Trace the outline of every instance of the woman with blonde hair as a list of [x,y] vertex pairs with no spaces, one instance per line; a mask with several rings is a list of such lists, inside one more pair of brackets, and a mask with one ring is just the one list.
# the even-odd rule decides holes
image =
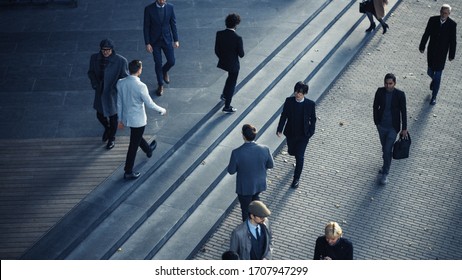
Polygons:
[[383,20],[384,15],[385,17],[385,5],[389,4],[388,3],[388,0],[368,0],[370,1],[372,5],[367,5],[370,7],[368,11],[366,11],[366,14],[370,22],[370,27],[365,32],[369,32],[375,29],[376,25],[374,21],[373,16],[375,16],[382,26],[384,35],[389,27]]
[[328,222],[325,227],[325,235],[321,236],[317,238],[313,260],[353,260],[353,246],[351,242],[347,239],[342,237],[343,233],[341,228],[338,223],[334,222]]

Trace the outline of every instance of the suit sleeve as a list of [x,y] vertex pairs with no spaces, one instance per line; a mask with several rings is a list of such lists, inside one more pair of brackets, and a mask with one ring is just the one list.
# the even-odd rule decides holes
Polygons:
[[407,113],[406,100],[405,93],[401,91],[400,111],[401,114],[402,130],[407,130]]
[[162,114],[165,114],[166,110],[166,109],[162,107],[157,105],[152,99],[150,96],[146,85],[141,85],[140,92],[141,90],[141,97],[146,106],[157,111]]
[[315,132],[316,122],[317,120],[316,115],[316,111],[315,107],[316,107],[314,102],[312,102],[312,110],[309,111],[311,112],[310,119],[310,124],[309,133],[311,138],[313,136]]
[[150,13],[148,7],[146,7],[144,11],[144,18],[143,29],[145,45],[150,44],[150,27],[151,29],[150,22],[151,24]]
[[456,33],[457,27],[457,23],[454,22],[453,27],[449,36],[450,36],[449,49],[449,53],[448,58],[451,60],[455,58],[456,49],[457,41],[457,37]]
[[87,73],[88,76],[91,82],[91,85],[93,89],[97,89],[99,83],[97,77],[97,75],[95,69],[95,65],[96,56],[94,55],[92,55],[90,59],[89,69]]
[[176,18],[173,6],[171,6],[172,14],[170,18],[170,26],[172,33],[174,43],[179,41],[177,30],[176,22]]
[[229,174],[235,174],[237,171],[237,162],[236,157],[234,149],[231,154],[230,160],[228,165],[227,170]]
[[231,234],[230,243],[230,250],[235,252],[240,256],[239,244],[239,240],[238,235],[236,231],[236,229],[234,229]]
[[277,130],[278,133],[282,133],[287,120],[288,112],[288,101],[289,99],[287,98],[284,103],[283,108],[279,121],[278,125]]
[[244,51],[243,45],[243,41],[242,37],[239,36],[238,39],[238,54],[240,58],[244,57],[245,54]]
[[380,118],[379,114],[380,102],[379,94],[379,90],[378,88],[375,94],[373,105],[373,115],[374,123],[375,125],[379,125],[380,120],[378,119]]
[[268,155],[266,165],[266,169],[270,169],[274,167],[274,161],[270,150],[268,147],[266,148]]
[[219,38],[219,34],[217,31],[216,35],[215,44],[214,50],[217,57],[220,58],[220,51]]
[[428,21],[425,31],[421,39],[420,46],[419,44],[419,49],[420,51],[424,51],[431,32],[431,17]]

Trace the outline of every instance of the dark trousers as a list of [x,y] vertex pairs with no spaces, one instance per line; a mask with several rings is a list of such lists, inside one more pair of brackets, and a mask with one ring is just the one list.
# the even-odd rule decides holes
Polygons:
[[99,121],[103,126],[105,129],[105,133],[107,130],[108,136],[108,140],[110,141],[114,141],[117,130],[118,122],[118,118],[117,114],[113,115],[108,118],[106,117],[101,113],[97,112],[97,118]]
[[436,98],[439,90],[440,88],[441,78],[443,70],[433,70],[430,68],[428,68],[427,71],[428,76],[432,79],[432,98]]
[[[157,80],[159,86],[163,85],[163,74],[168,72],[175,64],[175,60],[174,51],[173,45],[169,44],[168,46],[162,39],[162,41],[158,41],[152,46],[153,50],[153,56],[155,64],[155,69]],[[166,58],[166,62],[162,67],[162,50]]]
[[304,161],[304,156],[309,140],[309,138],[304,136],[299,136],[295,137],[288,137],[286,138],[288,147],[288,151],[289,155],[295,156],[296,162],[296,164],[293,177],[298,180],[300,178],[303,167]]
[[393,146],[397,136],[397,134],[394,128],[386,128],[379,125],[377,127],[379,135],[382,148],[382,153],[383,153],[382,157],[383,159],[382,174],[388,174],[391,164],[392,158],[392,154]]
[[253,195],[238,195],[238,199],[240,203],[242,215],[242,220],[244,221],[248,219],[249,215],[248,208],[250,203],[255,200],[260,200],[259,195],[261,193],[257,193]]
[[228,76],[223,89],[223,95],[225,99],[225,108],[229,108],[231,104],[232,98],[234,94],[238,76],[239,72],[228,72]]
[[130,141],[126,158],[125,168],[124,169],[127,174],[133,172],[133,168],[138,148],[139,147],[146,153],[148,153],[150,149],[149,145],[145,139],[144,140],[143,135],[145,128],[145,126],[136,128],[131,127],[130,130]]

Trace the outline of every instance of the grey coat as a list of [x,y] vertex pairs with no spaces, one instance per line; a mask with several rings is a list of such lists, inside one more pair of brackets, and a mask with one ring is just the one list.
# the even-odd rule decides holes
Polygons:
[[[239,256],[241,260],[250,260],[251,248],[252,248],[251,239],[251,234],[248,228],[247,224],[247,220],[246,220],[233,230],[231,235],[230,246],[230,250],[236,252]],[[270,228],[268,219],[267,218],[262,226],[266,226],[266,242],[265,251],[263,255],[263,259],[272,260],[272,252],[273,246],[272,237],[272,233]]]
[[129,75],[128,70],[128,62],[123,56],[116,54],[114,50],[108,58],[109,62],[104,71],[104,81],[99,77],[100,63],[104,56],[100,52],[92,55],[90,60],[90,64],[88,72],[88,76],[91,82],[91,86],[95,91],[95,96],[93,106],[94,109],[106,117],[112,116],[117,114],[117,92],[116,85],[118,80],[126,77]]
[[266,181],[267,173],[267,169],[273,168],[274,164],[272,155],[268,147],[263,145],[260,145],[254,142],[247,142],[232,151],[228,167],[227,169],[228,173],[233,174],[237,172],[236,185],[236,193],[239,195],[253,195],[266,190],[267,186]]

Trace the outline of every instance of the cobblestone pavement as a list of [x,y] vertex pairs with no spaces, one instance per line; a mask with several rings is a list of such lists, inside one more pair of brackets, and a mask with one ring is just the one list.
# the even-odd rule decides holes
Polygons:
[[[354,243],[354,259],[462,259],[462,242],[458,234],[461,230],[462,204],[462,176],[460,172],[462,140],[462,102],[459,96],[462,91],[460,70],[462,65],[461,32],[459,27],[456,59],[446,64],[437,105],[432,107],[428,104],[430,95],[428,87],[430,80],[426,74],[426,54],[418,52],[418,45],[429,17],[438,14],[442,2],[430,0],[403,1],[387,21],[390,27],[389,32],[384,35],[379,27],[370,41],[317,105],[318,122],[316,134],[308,145],[300,189],[294,190],[289,188],[295,160],[287,154],[285,146],[275,158],[275,168],[269,172],[269,187],[262,197],[272,211],[271,218],[274,242],[274,259],[312,259],[316,237],[323,234],[324,225],[329,221],[339,221],[344,231],[344,236]],[[411,155],[409,159],[392,162],[389,185],[383,186],[378,185],[378,171],[381,166],[381,150],[377,132],[372,120],[372,103],[375,90],[383,84],[383,78],[388,71],[397,75],[397,88],[404,90],[407,96],[408,126],[412,140]],[[230,232],[239,224],[240,210],[237,204],[206,243],[194,259],[220,259],[222,252],[228,249]],[[462,17],[460,0],[447,1],[453,8],[451,16],[460,26]]]

